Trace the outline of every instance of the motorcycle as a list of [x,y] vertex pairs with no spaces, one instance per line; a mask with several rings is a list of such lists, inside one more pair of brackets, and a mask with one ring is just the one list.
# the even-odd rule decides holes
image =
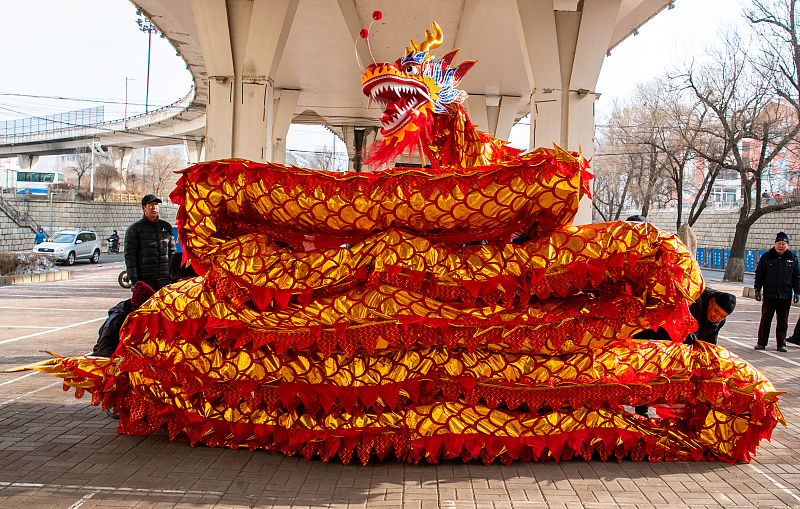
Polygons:
[[119,242],[118,238],[111,237],[107,239],[106,239],[108,243],[107,252],[107,254],[119,253]]
[[126,269],[119,273],[118,280],[119,285],[123,288],[129,289],[132,285],[130,280]]

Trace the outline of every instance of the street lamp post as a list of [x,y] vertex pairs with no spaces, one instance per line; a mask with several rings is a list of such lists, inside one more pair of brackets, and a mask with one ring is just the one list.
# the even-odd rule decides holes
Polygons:
[[148,34],[148,53],[147,72],[146,95],[146,114],[148,111],[149,87],[150,62],[151,48],[151,39],[153,33],[158,33],[157,27],[148,20],[140,18],[136,20],[140,30],[141,31]]

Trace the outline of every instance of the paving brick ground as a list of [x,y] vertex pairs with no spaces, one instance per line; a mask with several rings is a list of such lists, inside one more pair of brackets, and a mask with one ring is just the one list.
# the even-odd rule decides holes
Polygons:
[[[449,461],[434,465],[404,465],[389,461],[362,466],[310,461],[258,451],[215,449],[169,441],[164,433],[143,437],[118,436],[115,431],[116,423],[87,402],[62,391],[59,381],[42,374],[0,374],[0,508],[65,509],[114,508],[365,507],[454,508],[669,508],[745,508],[800,507],[800,402],[796,388],[800,371],[800,347],[789,346],[789,353],[754,350],[760,304],[743,298],[725,328],[721,344],[748,360],[769,376],[778,388],[788,392],[781,404],[789,428],[779,427],[751,464],[615,462],[573,460],[559,463],[515,463],[510,466]],[[129,294],[116,285],[117,268],[80,268],[72,281],[0,288],[0,369],[48,358],[40,349],[70,355],[89,352],[108,308]],[[712,286],[741,294],[741,286],[709,282]],[[793,308],[790,321],[797,320],[797,308]]]

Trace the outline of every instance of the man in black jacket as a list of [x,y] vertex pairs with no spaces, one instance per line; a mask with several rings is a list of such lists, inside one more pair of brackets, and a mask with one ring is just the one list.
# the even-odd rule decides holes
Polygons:
[[[698,324],[698,330],[694,333],[690,333],[682,342],[686,344],[692,344],[697,340],[716,345],[720,329],[724,326],[726,319],[734,310],[736,305],[736,297],[731,294],[711,289],[706,287],[700,297],[691,304],[689,309],[691,314]],[[660,327],[655,330],[651,329],[642,331],[634,335],[634,339],[652,339],[670,341],[672,340],[665,328]],[[644,405],[634,406],[636,413],[644,417],[648,417],[648,407]]]
[[758,335],[758,343],[755,347],[756,350],[765,350],[768,341],[773,315],[777,316],[776,332],[777,350],[781,352],[786,352],[785,341],[788,324],[788,317],[792,299],[797,303],[800,299],[800,263],[797,256],[788,249],[789,237],[783,232],[779,232],[776,237],[775,246],[761,257],[756,268],[754,287],[757,301],[762,301],[762,312]]
[[143,213],[143,218],[130,226],[127,230],[125,241],[124,255],[128,276],[133,286],[137,281],[145,281],[155,292],[170,283],[169,257],[177,251],[171,225],[166,221],[159,219],[158,212],[158,205],[162,201],[151,194],[147,194],[141,201]]
[[[689,309],[691,314],[698,324],[698,330],[684,338],[683,343],[691,344],[698,340],[712,344],[717,344],[720,329],[724,326],[727,316],[734,311],[736,304],[736,296],[706,287],[701,295],[691,304]],[[672,340],[665,328],[660,327],[655,330],[643,330],[632,337],[636,339],[652,339],[668,341]]]

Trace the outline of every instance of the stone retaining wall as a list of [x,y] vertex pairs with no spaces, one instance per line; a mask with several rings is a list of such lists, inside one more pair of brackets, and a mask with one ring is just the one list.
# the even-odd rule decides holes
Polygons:
[[[105,239],[111,235],[114,229],[118,231],[123,247],[126,228],[132,223],[142,217],[142,209],[140,203],[120,203],[96,201],[92,202],[61,200],[56,196],[53,201],[52,225],[54,233],[65,228],[91,230],[96,232],[105,249]],[[0,252],[24,251],[33,248],[35,232],[31,229],[19,226],[0,209]],[[50,201],[45,197],[32,196],[25,198],[9,198],[4,196],[4,200],[21,212],[30,214],[47,232],[50,226]],[[178,205],[164,202],[159,207],[160,216],[174,226]]]
[[[746,247],[749,250],[764,250],[773,247],[777,232],[782,231],[786,232],[790,239],[790,249],[797,251],[800,247],[800,206],[763,216],[751,227]],[[735,226],[738,219],[739,210],[705,210],[693,227],[698,243],[698,247],[727,249],[731,247],[735,231]],[[677,233],[676,222],[677,215],[675,211],[658,210],[649,212],[648,220],[661,229],[673,233]],[[623,218],[636,213],[631,211],[629,215],[621,214]]]

